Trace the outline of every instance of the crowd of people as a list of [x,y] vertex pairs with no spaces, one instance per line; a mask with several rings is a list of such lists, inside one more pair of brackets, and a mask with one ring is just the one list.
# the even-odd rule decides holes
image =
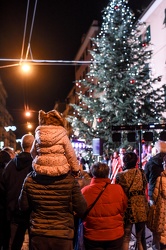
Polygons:
[[[23,244],[25,233],[28,232],[29,238],[29,249],[32,250],[60,250],[71,250],[76,249],[75,246],[78,224],[78,218],[81,218],[84,226],[84,250],[128,250],[133,227],[135,228],[135,233],[138,250],[147,250],[145,233],[148,211],[149,207],[155,203],[159,191],[159,184],[161,176],[163,181],[162,189],[163,195],[166,200],[166,183],[165,179],[166,175],[165,169],[166,163],[166,142],[162,141],[157,141],[153,147],[150,145],[143,145],[141,159],[137,150],[128,151],[124,147],[117,150],[109,157],[94,163],[89,166],[89,171],[84,167],[85,163],[82,157],[79,163],[73,148],[68,137],[63,117],[58,111],[54,110],[47,112],[41,110],[39,113],[39,126],[36,128],[34,136],[29,134],[24,135],[21,140],[21,152],[16,154],[10,147],[6,147],[0,150],[0,250],[21,250]],[[163,223],[163,228],[161,233],[153,231],[153,249],[162,250],[166,249],[166,224]],[[95,200],[96,202],[86,215],[86,210],[91,207]]]

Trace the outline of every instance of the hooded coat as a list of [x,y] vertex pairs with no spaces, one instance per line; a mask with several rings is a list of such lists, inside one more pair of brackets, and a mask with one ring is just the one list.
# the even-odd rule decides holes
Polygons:
[[67,135],[67,131],[62,126],[48,125],[37,126],[35,133],[35,139],[33,147],[32,145],[32,150],[31,152],[34,159],[33,162],[33,167],[34,169],[37,173],[42,175],[57,176],[68,173],[69,171],[70,170],[75,171],[79,171],[79,165],[76,157],[75,152],[69,139]]
[[0,190],[5,198],[6,212],[7,220],[11,220],[13,216],[15,216],[18,212],[19,211],[18,206],[18,198],[25,178],[30,171],[32,171],[32,158],[29,152],[22,152],[19,154],[13,159],[8,163],[4,169],[2,176],[3,177],[0,183]]

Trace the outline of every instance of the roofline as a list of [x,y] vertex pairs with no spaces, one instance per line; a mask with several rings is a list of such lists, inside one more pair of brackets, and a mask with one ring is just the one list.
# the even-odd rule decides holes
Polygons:
[[[139,22],[143,22],[147,20],[148,16],[152,13],[150,12],[153,11],[153,9],[157,9],[155,8],[159,6],[158,5],[164,0],[152,0],[152,1],[141,15],[138,19]],[[153,5],[153,8],[151,9],[151,8]],[[149,11],[150,9],[152,10],[151,11]]]

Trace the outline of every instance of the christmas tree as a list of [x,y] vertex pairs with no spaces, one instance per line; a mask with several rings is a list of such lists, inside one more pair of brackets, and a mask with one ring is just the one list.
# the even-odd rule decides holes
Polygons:
[[103,21],[99,35],[92,40],[94,44],[94,49],[90,52],[93,58],[89,72],[85,79],[76,82],[83,87],[84,92],[77,93],[79,97],[79,105],[72,105],[75,110],[73,116],[68,118],[72,124],[73,130],[78,130],[79,137],[91,142],[93,138],[97,137],[103,139],[108,144],[112,144],[112,126],[121,125],[131,125],[157,123],[160,121],[165,105],[162,99],[164,92],[163,87],[158,89],[154,86],[158,79],[152,79],[150,65],[152,54],[151,45],[148,38],[145,42],[140,40],[140,31],[141,25],[146,25],[137,22],[134,15],[128,5],[127,0],[111,0],[103,13]]

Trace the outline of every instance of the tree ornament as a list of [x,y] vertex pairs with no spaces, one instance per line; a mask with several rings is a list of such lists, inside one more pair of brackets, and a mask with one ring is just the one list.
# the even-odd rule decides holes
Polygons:
[[97,122],[99,123],[102,122],[102,118],[97,118]]
[[130,82],[131,84],[135,84],[136,80],[135,79],[131,79]]
[[116,10],[120,9],[119,8],[119,6],[115,5],[114,8]]
[[142,47],[146,47],[147,45],[147,43],[142,43]]

